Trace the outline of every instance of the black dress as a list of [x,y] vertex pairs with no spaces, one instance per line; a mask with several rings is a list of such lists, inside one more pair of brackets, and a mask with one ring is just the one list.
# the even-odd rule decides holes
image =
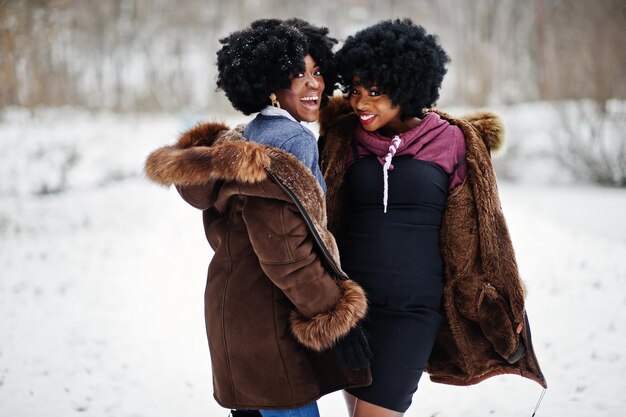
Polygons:
[[430,354],[442,319],[443,267],[439,244],[439,236],[443,212],[448,193],[449,176],[442,168],[432,162],[399,157],[393,159],[394,170],[388,171],[388,202],[387,213],[383,213],[383,168],[374,155],[356,160],[349,168],[346,175],[348,211],[338,237],[342,266],[352,279],[358,282],[368,294],[369,311],[363,325],[369,334],[371,347],[374,355],[371,363],[373,382],[371,386],[346,390],[358,398],[380,406],[404,413],[408,408]]

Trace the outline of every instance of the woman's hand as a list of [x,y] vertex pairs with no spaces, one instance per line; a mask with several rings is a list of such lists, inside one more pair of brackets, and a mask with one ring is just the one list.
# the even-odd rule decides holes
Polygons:
[[356,327],[352,328],[350,332],[336,342],[336,350],[338,357],[341,366],[353,370],[357,370],[367,368],[370,360],[373,356],[365,331],[359,324]]

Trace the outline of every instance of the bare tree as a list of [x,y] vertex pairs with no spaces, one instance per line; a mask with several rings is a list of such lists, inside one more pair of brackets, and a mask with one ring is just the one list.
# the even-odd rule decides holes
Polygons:
[[570,170],[575,176],[603,185],[626,187],[626,138],[623,134],[626,124],[626,113],[624,109],[601,106],[593,101],[578,101],[576,102],[560,103],[555,107],[561,122],[561,129],[554,134],[556,157],[566,169]]

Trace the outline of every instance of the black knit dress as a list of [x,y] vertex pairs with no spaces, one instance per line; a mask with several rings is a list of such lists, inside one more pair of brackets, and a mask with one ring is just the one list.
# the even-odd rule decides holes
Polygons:
[[342,265],[346,272],[366,290],[369,303],[369,313],[363,324],[370,337],[370,343],[374,355],[371,363],[373,379],[372,385],[347,391],[358,398],[380,406],[404,413],[409,406],[432,349],[442,317],[443,267],[439,244],[439,236],[443,212],[448,193],[449,176],[442,168],[432,162],[399,157],[393,159],[394,170],[388,171],[388,202],[387,213],[383,213],[383,168],[374,155],[357,159],[349,168],[345,177],[348,203],[348,210],[338,238]]

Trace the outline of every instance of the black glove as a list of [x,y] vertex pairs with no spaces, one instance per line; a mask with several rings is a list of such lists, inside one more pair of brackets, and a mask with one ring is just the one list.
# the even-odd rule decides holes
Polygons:
[[358,370],[369,366],[369,361],[373,356],[364,330],[359,324],[356,327],[352,328],[350,332],[337,341],[336,348],[337,355],[341,366],[353,370]]

